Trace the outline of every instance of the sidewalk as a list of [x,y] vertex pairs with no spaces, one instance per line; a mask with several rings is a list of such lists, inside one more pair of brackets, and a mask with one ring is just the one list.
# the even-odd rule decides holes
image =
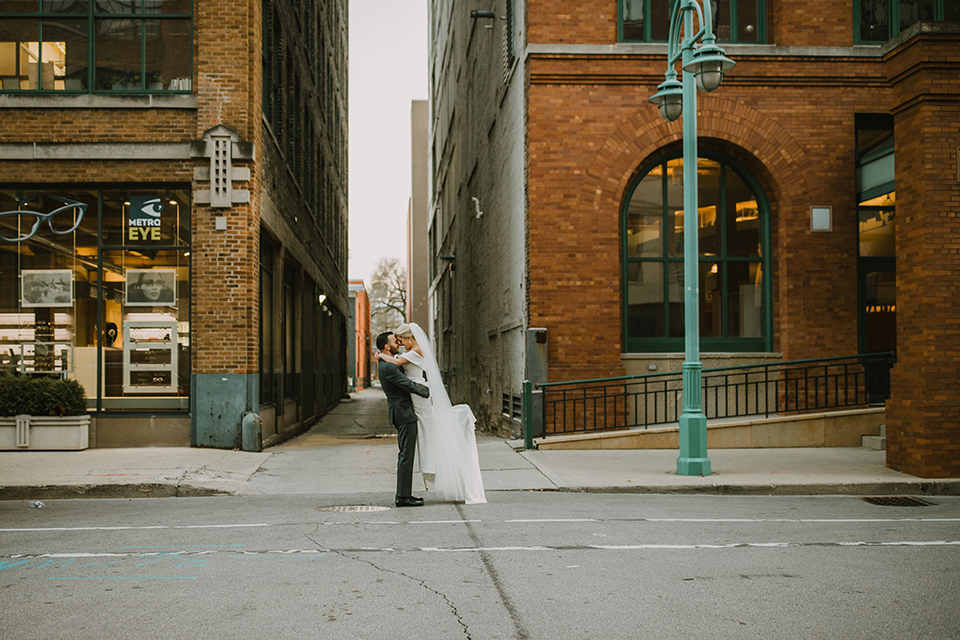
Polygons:
[[[386,422],[386,400],[378,388],[356,393],[321,419],[308,433],[259,453],[189,448],[94,449],[76,452],[0,452],[0,500],[37,500],[89,497],[108,498],[311,493],[394,493],[396,475],[396,432]],[[676,475],[676,450],[649,450],[521,451],[522,442],[480,435],[477,442],[486,491],[535,491],[677,493],[782,495],[851,494],[874,495],[960,495],[960,479],[925,480],[885,468],[885,452],[856,448],[774,449],[717,449],[709,452],[713,474],[706,478]],[[423,486],[422,478],[416,473],[415,490]]]

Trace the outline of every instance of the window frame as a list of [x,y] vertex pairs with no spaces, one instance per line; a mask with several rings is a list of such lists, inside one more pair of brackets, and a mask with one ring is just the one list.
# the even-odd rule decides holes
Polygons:
[[[55,12],[42,10],[42,0],[37,0],[37,10],[32,12],[0,13],[1,19],[32,19],[36,21],[38,46],[42,47],[44,41],[42,35],[44,22],[53,19],[84,19],[87,23],[87,50],[86,89],[27,89],[5,90],[0,87],[0,94],[5,95],[117,95],[181,94],[192,94],[195,69],[194,51],[195,31],[194,22],[195,2],[191,2],[191,10],[189,14],[157,13],[147,13],[142,3],[139,12],[118,14],[96,11],[96,0],[89,0],[87,8],[84,12]],[[157,21],[172,20],[190,20],[191,45],[189,53],[191,89],[150,89],[146,81],[147,40],[143,26],[145,21]],[[140,24],[141,69],[139,75],[142,89],[99,89],[95,87],[97,64],[97,23],[105,19],[121,19],[135,21]]]
[[[737,21],[739,2],[756,2],[757,16],[757,41],[740,42],[738,38],[720,40],[718,37],[717,42],[732,44],[766,44],[766,25],[767,19],[766,0],[730,0],[730,32],[734,35],[739,33]],[[624,0],[617,0],[617,43],[652,43],[667,42],[663,40],[652,40],[651,35],[651,25],[652,11],[651,0],[645,0],[643,7],[644,36],[642,40],[627,40],[624,36]],[[674,0],[667,0],[672,4]]]
[[[861,4],[862,0],[855,0],[852,4],[854,33],[853,37],[855,45],[866,45],[883,44],[901,33],[900,24],[900,0],[886,0],[888,20],[888,31],[886,40],[866,40],[861,37],[860,26]],[[940,22],[945,21],[944,0],[932,0],[934,4],[934,22]]]
[[[726,221],[720,221],[721,237],[721,256],[698,255],[698,264],[718,263],[724,274],[721,285],[722,305],[722,337],[699,336],[702,352],[770,353],[773,345],[773,298],[771,249],[772,225],[769,201],[759,182],[747,168],[726,154],[702,148],[697,158],[718,162],[724,170],[733,170],[752,191],[757,200],[760,225],[761,254],[759,259],[727,255]],[[683,265],[684,255],[670,256],[666,250],[659,257],[641,258],[628,256],[627,230],[629,206],[636,189],[651,171],[658,166],[666,167],[667,162],[683,157],[682,150],[678,150],[659,156],[641,167],[626,192],[620,208],[621,304],[621,333],[624,353],[650,353],[683,352],[685,348],[685,337],[669,337],[669,311],[671,303],[668,264]],[[759,262],[764,276],[762,283],[761,324],[762,332],[760,337],[745,337],[729,336],[727,325],[729,317],[727,287],[727,264]],[[636,337],[629,334],[629,265],[634,263],[651,263],[663,265],[661,276],[663,280],[664,335],[655,337]],[[666,243],[669,233],[667,226],[669,211],[668,203],[665,197],[662,203],[662,242]]]

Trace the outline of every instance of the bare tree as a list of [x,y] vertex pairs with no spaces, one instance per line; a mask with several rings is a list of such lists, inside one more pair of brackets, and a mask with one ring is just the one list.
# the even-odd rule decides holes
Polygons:
[[371,308],[371,335],[376,336],[385,331],[393,330],[405,321],[406,313],[407,274],[406,269],[397,258],[383,258],[378,263],[372,276],[368,292]]

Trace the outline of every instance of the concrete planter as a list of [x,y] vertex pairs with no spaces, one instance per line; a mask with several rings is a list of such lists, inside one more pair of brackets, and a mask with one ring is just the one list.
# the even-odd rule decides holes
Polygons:
[[21,415],[14,417],[0,417],[0,450],[82,450],[89,448],[90,415],[54,417]]

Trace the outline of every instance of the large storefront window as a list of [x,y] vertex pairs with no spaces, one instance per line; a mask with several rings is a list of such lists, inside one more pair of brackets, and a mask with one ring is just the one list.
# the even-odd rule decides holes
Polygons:
[[192,89],[192,55],[193,49],[192,0],[14,0],[0,2],[0,87],[3,92],[171,92],[189,93]]
[[[769,239],[768,206],[760,188],[746,172],[725,157],[712,155],[698,159],[699,189],[699,289],[700,333],[702,348],[709,351],[768,351],[770,334],[769,285],[763,273],[769,273]],[[626,349],[631,352],[683,351],[684,324],[683,213],[683,158],[669,157],[646,168],[629,193],[623,214],[624,324]]]
[[[714,32],[718,41],[734,43],[765,43],[766,0],[710,0],[714,25]],[[619,42],[668,42],[673,0],[619,0]]]
[[184,411],[188,410],[190,370],[190,206],[188,186],[139,186],[135,189],[0,188],[0,340],[0,375],[56,375],[77,380],[84,386],[92,410],[133,412]]

